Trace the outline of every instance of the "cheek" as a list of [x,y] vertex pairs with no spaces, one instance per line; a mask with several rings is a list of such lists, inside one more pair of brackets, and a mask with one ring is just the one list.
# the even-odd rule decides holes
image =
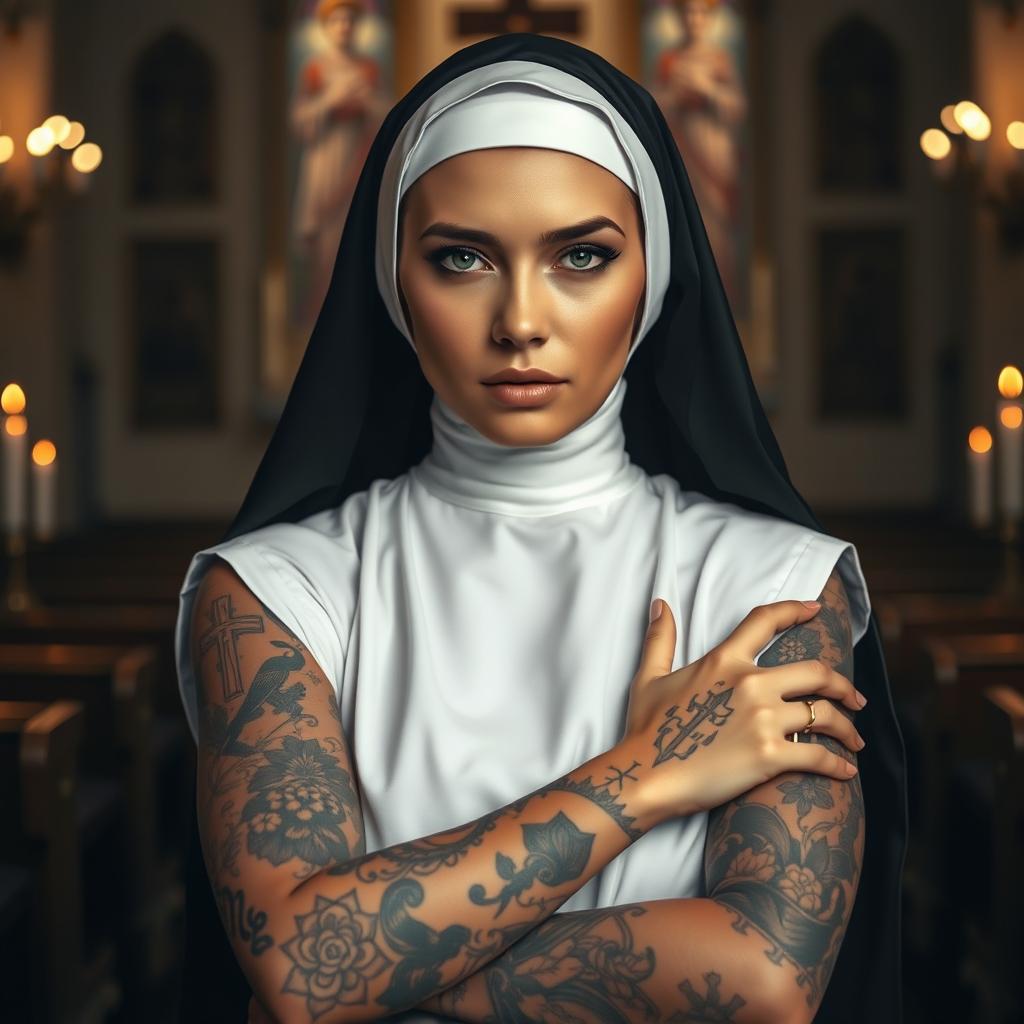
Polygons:
[[424,348],[437,349],[443,346],[444,350],[451,353],[480,336],[486,325],[486,305],[481,296],[473,297],[471,288],[446,286],[437,280],[431,268],[416,269],[402,277],[402,288],[409,314],[414,335]]
[[589,289],[562,293],[559,302],[563,312],[563,324],[566,336],[589,346],[599,345],[613,349],[627,336],[631,336],[636,310],[643,293],[644,275],[642,266],[638,268],[620,268],[627,272],[596,283]]

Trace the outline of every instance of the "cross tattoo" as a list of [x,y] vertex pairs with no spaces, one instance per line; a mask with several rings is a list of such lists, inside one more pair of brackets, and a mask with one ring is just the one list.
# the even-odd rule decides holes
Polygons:
[[217,644],[225,702],[243,694],[236,642],[239,635],[247,633],[264,632],[263,619],[257,615],[248,615],[235,617],[230,602],[230,594],[214,598],[212,617],[215,625],[200,638],[200,652],[205,653],[212,645]]
[[[726,703],[732,693],[732,687],[716,693],[709,691],[703,703],[693,695],[686,710],[697,713],[685,723],[675,713],[679,705],[674,705],[665,711],[669,721],[660,727],[655,743],[659,753],[653,764],[657,764],[673,755],[684,761],[693,754],[700,745],[708,746],[717,735],[717,727],[707,735],[698,729],[706,723],[720,728],[734,711]],[[681,753],[676,749],[686,739],[694,740],[689,747]],[[666,739],[673,730],[675,734],[671,739]]]
[[579,35],[581,31],[581,13],[578,7],[547,8],[542,10],[534,10],[530,0],[505,0],[504,6],[496,9],[476,10],[463,8],[456,11],[456,32],[457,36],[480,35],[495,35],[507,32],[517,32],[554,33],[566,35]]
[[633,769],[640,766],[640,762],[634,759],[632,764],[626,769],[620,769],[613,765],[608,766],[614,774],[607,777],[602,785],[609,786],[613,783],[618,783],[618,792],[622,793],[625,778],[637,781],[637,777],[631,774]]

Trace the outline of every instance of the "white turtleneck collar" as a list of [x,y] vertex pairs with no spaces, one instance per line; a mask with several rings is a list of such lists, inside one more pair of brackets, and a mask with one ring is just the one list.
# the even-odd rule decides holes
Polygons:
[[644,477],[643,471],[629,461],[620,415],[627,384],[621,376],[599,409],[590,418],[549,446],[511,447],[491,441],[451,409],[435,394],[430,410],[434,445],[427,456],[409,474],[438,498],[464,507],[515,516],[544,516],[602,504],[624,495]]

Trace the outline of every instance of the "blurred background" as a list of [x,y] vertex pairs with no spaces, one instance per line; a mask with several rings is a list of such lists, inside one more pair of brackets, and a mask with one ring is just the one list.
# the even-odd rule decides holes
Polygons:
[[1024,738],[1024,603],[1019,565],[1024,484],[1021,372],[1024,352],[1024,4],[1018,0],[365,0],[0,0],[0,474],[4,538],[0,619],[0,1018],[10,1022],[173,1021],[182,947],[183,863],[191,810],[193,748],[181,713],[171,647],[180,585],[192,553],[218,540],[240,504],[277,420],[323,298],[353,186],[381,117],[421,75],[455,49],[491,34],[527,30],[559,35],[595,49],[652,90],[665,113],[688,169],[755,380],[796,484],[830,533],[856,543],[885,642],[891,683],[908,745],[912,834],[905,875],[904,959],[907,1021],[1024,1021],[1021,991]]

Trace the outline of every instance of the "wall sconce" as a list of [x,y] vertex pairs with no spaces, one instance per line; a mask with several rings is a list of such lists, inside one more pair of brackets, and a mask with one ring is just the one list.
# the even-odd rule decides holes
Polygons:
[[62,115],[53,115],[27,134],[25,148],[31,159],[31,175],[28,189],[18,188],[8,179],[9,165],[17,149],[14,139],[0,130],[0,269],[14,271],[24,259],[30,226],[46,209],[64,200],[67,195],[85,193],[89,184],[88,178],[102,161],[102,149],[95,143],[85,141],[85,128],[80,122],[70,121]]
[[[992,127],[990,118],[976,103],[965,100],[945,106],[940,113],[941,128],[928,128],[920,136],[920,146],[925,155],[930,158],[937,178],[943,182],[964,181],[978,195],[982,204],[991,209],[997,220],[1000,241],[1005,251],[1014,252],[1024,248],[1024,121],[1012,121],[1004,131],[1011,148],[1012,161],[1007,168],[990,167],[989,150]],[[988,183],[993,180],[998,183],[995,189]]]

